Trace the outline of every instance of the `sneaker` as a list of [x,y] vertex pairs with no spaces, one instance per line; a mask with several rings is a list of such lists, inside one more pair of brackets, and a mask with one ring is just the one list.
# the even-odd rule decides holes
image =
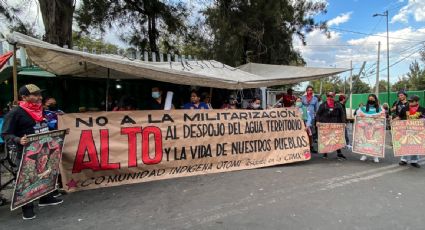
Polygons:
[[367,156],[365,155],[364,155],[359,159],[362,161],[366,161],[367,160]]
[[342,153],[338,153],[337,156],[338,159],[341,160],[346,160],[346,158]]
[[407,163],[406,161],[400,161],[399,164],[400,166],[404,166],[408,164]]
[[323,154],[322,158],[324,159],[328,159],[328,157],[326,153],[324,154]]
[[350,145],[346,145],[345,148],[349,150],[353,149],[352,148],[352,146]]
[[23,211],[22,216],[23,220],[28,220],[35,219],[36,217],[35,213],[34,212],[33,208],[27,208],[23,209]]
[[374,157],[374,161],[375,163],[379,163],[379,158],[378,157]]
[[418,168],[422,167],[417,163],[411,163],[411,166]]
[[48,206],[52,206],[57,205],[63,203],[63,200],[62,199],[58,199],[53,197],[49,197],[45,198],[41,198],[38,205],[41,207]]
[[51,193],[51,195],[55,198],[57,198],[63,195],[58,191],[60,190],[56,190]]

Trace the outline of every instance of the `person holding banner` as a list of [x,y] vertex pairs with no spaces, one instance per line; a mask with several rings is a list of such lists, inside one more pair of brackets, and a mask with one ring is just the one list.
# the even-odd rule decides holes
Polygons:
[[202,109],[209,109],[209,107],[206,103],[202,102],[198,92],[195,90],[194,89],[191,93],[191,102],[187,103],[184,105],[184,109],[193,109],[197,110]]
[[[357,113],[357,116],[381,116],[385,117],[385,110],[380,106],[379,101],[376,95],[374,94],[370,94],[368,97],[368,101],[366,105],[360,108]],[[365,161],[367,160],[367,156],[366,155],[362,155],[360,159],[361,161]],[[375,163],[379,163],[379,159],[378,157],[374,157],[373,159]]]
[[[345,123],[346,121],[342,106],[338,103],[336,103],[334,99],[335,95],[336,94],[332,92],[328,92],[327,95],[327,101],[321,104],[318,110],[316,115],[317,117],[317,122],[319,126],[320,124],[321,123]],[[339,160],[345,160],[346,158],[342,153],[340,149],[338,149],[337,152],[337,156]],[[324,153],[323,158],[327,159],[328,155],[328,153]]]
[[[15,145],[19,154],[18,159],[22,158],[23,147],[29,142],[27,135],[38,133],[48,132],[49,130],[47,122],[43,115],[42,98],[40,88],[32,83],[24,86],[19,89],[19,94],[22,98],[18,106],[14,108],[5,116],[4,123],[1,134],[3,136],[7,143]],[[39,206],[48,206],[60,204],[64,200],[54,198],[52,194],[49,194],[39,199]],[[22,205],[23,219],[26,220],[33,219],[36,217],[34,213],[34,206],[32,202],[23,206]]]
[[[395,118],[396,121],[398,119],[403,120],[425,119],[425,108],[421,107],[418,102],[419,102],[420,98],[416,95],[412,95],[409,99],[408,105],[402,108],[399,114],[399,117]],[[410,159],[410,163],[413,167],[420,168],[420,166],[418,163],[419,156],[417,155],[413,155],[409,156],[405,156],[401,157],[401,160],[398,164],[402,166],[407,165]]]
[[408,106],[407,96],[408,96],[406,92],[404,91],[399,91],[398,94],[398,101],[394,102],[392,108],[391,107],[391,111],[393,114],[393,118],[399,117],[402,109]]
[[312,123],[312,118],[311,114],[308,113],[307,108],[303,106],[301,98],[297,98],[295,105],[299,110],[303,121],[306,127],[306,130],[309,138],[310,148],[310,152],[313,153],[317,153],[317,152],[315,149],[314,151],[313,142],[311,129]]

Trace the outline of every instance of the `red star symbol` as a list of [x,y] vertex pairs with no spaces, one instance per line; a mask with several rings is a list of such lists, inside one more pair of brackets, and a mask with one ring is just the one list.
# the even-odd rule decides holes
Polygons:
[[77,185],[78,181],[74,181],[72,178],[66,185],[68,186],[68,190],[72,188],[78,188],[78,183]]

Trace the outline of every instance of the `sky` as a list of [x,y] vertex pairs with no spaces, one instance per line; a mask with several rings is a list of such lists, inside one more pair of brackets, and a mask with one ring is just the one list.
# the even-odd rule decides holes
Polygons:
[[[425,40],[425,0],[310,0],[314,1],[323,1],[327,3],[327,13],[313,16],[316,21],[327,21],[331,37],[329,38],[322,32],[317,29],[306,35],[307,46],[304,46],[298,38],[294,37],[293,45],[302,55],[308,66],[314,67],[339,68],[350,68],[350,61],[353,61],[353,73],[357,74],[363,62],[366,61],[363,81],[373,87],[375,84],[378,53],[378,42],[381,42],[380,55],[379,76],[381,80],[387,80],[387,59],[386,16],[373,17],[375,13],[382,14],[388,9],[389,29],[390,82],[395,83],[409,71],[409,66],[415,59],[419,60],[419,49],[423,47]],[[4,0],[9,3],[22,6],[27,2],[31,2],[22,15],[42,34],[44,30],[43,25],[36,0]],[[119,29],[114,28],[102,36],[107,42],[116,44],[120,46],[127,46],[118,37]],[[194,13],[203,8],[206,4],[210,4],[211,0],[187,0],[187,4],[192,8]],[[0,32],[5,31],[5,24],[0,22]],[[339,76],[348,79],[349,71]],[[77,8],[81,1],[77,0]]]
[[[328,0],[327,14],[315,15],[315,21],[327,21],[332,38],[328,38],[321,32],[316,30],[306,36],[307,45],[303,47],[299,40],[295,39],[294,47],[300,51],[308,66],[317,67],[333,67],[350,68],[350,61],[353,61],[353,73],[358,73],[363,62],[366,61],[364,82],[368,83],[371,87],[375,86],[378,51],[378,42],[381,43],[379,80],[387,80],[387,51],[386,16],[373,17],[375,13],[382,14],[388,9],[389,21],[389,46],[390,82],[394,83],[409,71],[409,66],[415,59],[419,61],[419,49],[423,47],[425,40],[425,0],[341,0]],[[340,75],[348,78],[349,72]]]

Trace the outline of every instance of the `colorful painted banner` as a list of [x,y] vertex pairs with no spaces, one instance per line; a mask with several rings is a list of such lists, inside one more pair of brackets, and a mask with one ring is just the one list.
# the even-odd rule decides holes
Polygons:
[[394,156],[422,155],[425,155],[425,120],[422,119],[418,120],[396,120],[392,121],[391,126],[392,138],[393,144]]
[[318,130],[318,152],[321,153],[330,153],[342,148],[346,147],[345,134],[345,128],[346,124],[336,123],[319,123],[317,124]]
[[383,117],[366,117],[356,116],[355,119],[353,135],[353,152],[370,156],[383,158],[385,154],[385,139],[386,119]]
[[66,130],[59,130],[50,132],[32,135],[28,136],[29,143],[24,148],[21,162],[17,177],[11,205],[11,210],[15,209],[31,202],[55,190],[59,171],[60,160],[62,156],[62,151]]
[[61,169],[65,189],[70,192],[89,189],[188,176],[256,168],[293,162],[310,160],[309,142],[304,125],[297,110],[287,108],[260,111],[248,110],[182,110],[160,111],[129,111],[71,114],[67,114],[59,117],[59,126],[65,129],[70,127],[70,133],[67,137],[67,144],[65,145]]

